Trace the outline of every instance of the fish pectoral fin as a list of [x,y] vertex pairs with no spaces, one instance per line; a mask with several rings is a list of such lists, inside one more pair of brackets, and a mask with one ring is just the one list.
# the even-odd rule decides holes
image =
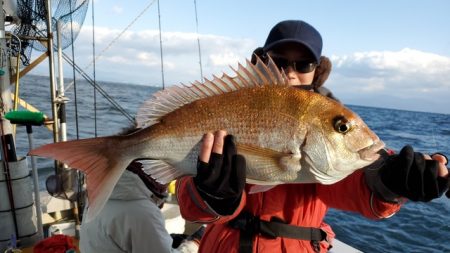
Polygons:
[[236,144],[237,148],[237,152],[254,156],[271,158],[278,161],[281,157],[286,156],[286,154],[281,152],[275,151],[271,149],[258,147],[253,145],[245,144],[238,144],[240,143]]
[[250,156],[255,156],[265,160],[271,160],[271,162],[278,165],[282,170],[287,171],[293,171],[298,172],[301,168],[300,160],[301,158],[301,154],[286,153],[275,151],[271,149],[258,147],[252,145],[244,144],[237,144],[237,149],[238,153],[241,153]]
[[167,184],[176,179],[184,175],[185,174],[181,171],[175,168],[168,163],[162,160],[153,160],[147,159],[149,160],[138,160],[143,166],[142,170],[147,174],[149,175],[158,182],[162,184]]

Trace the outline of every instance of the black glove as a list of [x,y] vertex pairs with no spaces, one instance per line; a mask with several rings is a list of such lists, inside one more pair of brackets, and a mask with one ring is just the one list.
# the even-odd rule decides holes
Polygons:
[[243,156],[236,154],[236,147],[234,141],[234,137],[231,135],[227,135],[224,140],[223,155],[212,153],[208,164],[199,160],[198,159],[197,168],[197,174],[194,178],[194,182],[200,194],[207,203],[218,213],[222,215],[228,215],[233,213],[239,204],[243,189],[245,185],[246,167],[246,163]]
[[433,160],[426,160],[421,153],[415,152],[412,147],[408,145],[403,148],[398,155],[393,155],[387,158],[384,165],[379,171],[379,175],[382,182],[389,190],[398,195],[409,199],[413,201],[418,201],[427,202],[439,197],[447,190],[447,179],[438,176],[438,171],[439,165],[437,161]]
[[171,236],[173,240],[172,244],[172,248],[176,249],[177,248],[178,248],[183,241],[188,238],[188,235],[184,234],[177,234],[173,233],[169,235]]

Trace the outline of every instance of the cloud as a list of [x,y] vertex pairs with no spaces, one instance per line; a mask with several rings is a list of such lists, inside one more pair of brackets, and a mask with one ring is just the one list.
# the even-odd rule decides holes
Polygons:
[[[450,58],[409,48],[396,51],[379,51],[361,52],[345,55],[332,55],[333,70],[326,84],[344,103],[392,108],[450,113]],[[234,38],[209,34],[203,34],[175,32],[163,32],[162,36],[164,69],[164,82],[166,86],[182,83],[188,83],[201,79],[197,39],[200,39],[202,71],[204,77],[211,78],[213,74],[219,75],[223,72],[231,73],[229,66],[236,67],[238,62],[244,62],[258,45],[254,40],[245,38]],[[127,31],[121,34],[122,30],[100,27],[95,27],[96,71],[96,79],[100,80],[158,86],[162,85],[160,41],[158,30]],[[89,65],[92,60],[92,27],[83,26],[75,43],[76,63],[92,76],[92,66]],[[71,68],[66,63],[65,70],[66,77],[71,77]],[[40,74],[48,74],[45,64],[40,65]],[[64,51],[71,55],[70,47]]]
[[422,91],[426,90],[431,91],[450,87],[450,82],[444,80],[449,80],[450,74],[450,58],[407,48],[394,52],[390,51],[374,52],[358,52],[351,55],[335,56],[331,57],[334,67],[334,73],[337,72],[341,77],[364,82],[368,81],[368,84],[374,85],[374,81],[379,82],[378,88],[383,87],[387,89],[386,85],[389,84],[391,88],[409,88],[415,91]]
[[450,113],[450,105],[447,101],[450,94],[450,58],[409,48],[405,48],[399,51],[387,51],[357,52],[350,55],[334,56],[329,57],[333,63],[333,71],[327,84],[345,102],[366,105],[425,111],[436,111]]
[[[203,76],[210,77],[214,74],[219,74],[224,71],[229,72],[229,65],[236,66],[238,62],[242,62],[249,57],[256,45],[252,39],[238,39],[208,34],[185,33],[179,32],[163,32],[162,37],[165,85],[179,84],[180,82],[187,83],[201,79],[199,59],[198,38],[200,42]],[[121,30],[102,27],[95,27],[96,74],[97,80],[114,81],[160,86],[162,81],[161,72],[161,59],[159,30],[130,31],[122,32]],[[81,31],[75,43],[77,64],[91,74],[92,70],[90,64],[92,60],[92,27],[84,26]],[[69,66],[66,66],[67,72],[70,73]]]
[[123,12],[123,7],[117,5],[113,5],[112,8],[112,12],[116,14],[122,14]]

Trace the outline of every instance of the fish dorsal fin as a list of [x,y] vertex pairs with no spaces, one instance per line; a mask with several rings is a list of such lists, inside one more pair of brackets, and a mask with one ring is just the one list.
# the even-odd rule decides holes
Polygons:
[[203,98],[210,97],[237,90],[242,88],[269,85],[287,85],[287,79],[285,73],[279,70],[270,57],[267,64],[258,58],[256,64],[252,64],[248,59],[245,67],[239,64],[237,70],[231,68],[237,76],[231,77],[223,72],[222,77],[213,76],[212,80],[204,79],[207,80],[203,83],[196,81],[189,86],[182,84],[178,86],[174,85],[153,94],[151,98],[143,103],[136,116],[137,126],[141,128],[150,126],[159,122],[161,117],[183,106],[192,102]]

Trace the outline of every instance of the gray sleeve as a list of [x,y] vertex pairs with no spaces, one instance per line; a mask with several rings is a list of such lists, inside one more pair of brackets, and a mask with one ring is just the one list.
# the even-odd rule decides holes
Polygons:
[[172,252],[172,239],[165,227],[165,220],[159,208],[151,202],[149,207],[143,207],[140,213],[134,213],[129,217],[133,219],[134,226],[130,240],[131,242],[131,252],[135,253],[150,252],[156,252],[167,253]]
[[128,216],[134,221],[129,224],[134,224],[133,228],[130,236],[131,248],[129,252],[136,253],[148,252],[169,253],[196,253],[198,250],[198,246],[196,242],[192,241],[185,241],[176,249],[172,249],[172,238],[165,227],[165,220],[159,208],[151,202],[150,204],[133,211]]
[[109,219],[109,230],[108,235],[113,243],[125,252],[134,253],[156,252],[165,253],[172,252],[172,239],[165,228],[165,220],[159,208],[153,203],[148,200],[140,200],[136,201],[129,201],[125,204],[114,206],[117,209],[127,209],[118,211]]

